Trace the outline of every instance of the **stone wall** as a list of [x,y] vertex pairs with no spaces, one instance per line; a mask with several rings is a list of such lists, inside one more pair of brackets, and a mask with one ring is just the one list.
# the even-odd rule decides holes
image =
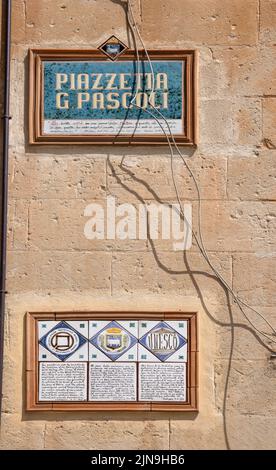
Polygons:
[[[104,201],[112,194],[118,202],[161,201],[176,201],[171,177],[169,150],[165,147],[131,147],[47,146],[33,147],[28,144],[28,49],[32,47],[67,48],[96,48],[113,33],[128,44],[125,14],[119,0],[13,0],[11,111],[8,274],[1,448],[22,449],[225,449],[273,449],[276,444],[276,365],[270,359],[272,345],[258,337],[213,275],[195,246],[185,254],[174,251],[167,241],[89,241],[83,236],[84,208],[91,202]],[[156,49],[197,49],[199,54],[199,144],[196,150],[182,148],[200,183],[203,198],[202,221],[206,247],[214,264],[243,299],[259,310],[276,326],[276,252],[275,248],[276,202],[275,167],[276,149],[275,115],[276,94],[275,49],[276,0],[133,0],[138,23],[147,46]],[[26,311],[88,310],[92,307],[140,307],[162,308],[171,304],[198,310],[200,319],[200,414],[172,413],[25,413],[24,408],[24,316]],[[192,181],[180,160],[175,156],[178,182],[182,199],[193,204],[194,226],[196,230],[197,195]],[[252,313],[253,322],[266,332],[268,328]]]

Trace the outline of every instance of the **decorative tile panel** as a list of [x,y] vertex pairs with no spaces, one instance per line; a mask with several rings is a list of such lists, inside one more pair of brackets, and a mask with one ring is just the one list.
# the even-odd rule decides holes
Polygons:
[[[28,386],[38,387],[35,392],[35,402],[32,401],[34,409],[43,404],[43,409],[50,404],[54,409],[63,409],[66,403],[79,403],[69,409],[105,409],[104,403],[108,404],[109,409],[141,409],[147,410],[174,409],[196,409],[197,385],[196,359],[197,355],[196,317],[192,314],[184,315],[179,313],[160,318],[157,313],[144,318],[133,313],[113,316],[109,313],[83,317],[79,315],[59,316],[60,320],[56,320],[54,313],[47,321],[38,319],[34,322],[36,334],[31,333],[32,342],[36,337],[37,345],[28,346],[30,352],[36,350],[37,357],[28,356],[28,373],[37,374],[32,381],[28,380]],[[60,408],[59,403],[64,404]]]

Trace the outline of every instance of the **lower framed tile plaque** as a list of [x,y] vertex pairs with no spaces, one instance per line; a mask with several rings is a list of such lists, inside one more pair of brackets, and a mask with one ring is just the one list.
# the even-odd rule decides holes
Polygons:
[[28,411],[39,410],[92,410],[198,411],[198,360],[197,317],[196,313],[163,312],[122,312],[63,313],[28,313],[26,320],[26,377],[26,407]]

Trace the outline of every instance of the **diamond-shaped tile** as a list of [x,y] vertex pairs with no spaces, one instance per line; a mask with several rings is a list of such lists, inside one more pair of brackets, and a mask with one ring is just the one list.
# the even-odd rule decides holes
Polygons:
[[165,361],[183,346],[187,343],[187,340],[173,328],[165,322],[162,321],[157,324],[139,339],[139,343],[141,344],[149,351],[161,361]]
[[91,344],[106,355],[110,360],[115,361],[119,358],[134,346],[137,342],[137,338],[128,331],[120,324],[115,321],[109,323],[95,335],[90,339]]
[[129,48],[121,41],[113,35],[99,47],[99,51],[100,50],[113,61],[115,60]]
[[69,324],[63,321],[61,321],[56,325],[40,339],[39,344],[56,357],[60,360],[64,361],[74,354],[77,350],[83,346],[88,340],[83,336]]

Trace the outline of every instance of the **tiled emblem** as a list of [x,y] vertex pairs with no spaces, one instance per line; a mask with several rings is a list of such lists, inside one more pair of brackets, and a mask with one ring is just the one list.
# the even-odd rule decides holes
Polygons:
[[83,336],[76,330],[67,323],[62,321],[56,325],[40,339],[39,344],[42,346],[60,360],[64,361],[74,354],[77,350],[87,342],[87,339]]
[[129,48],[121,41],[113,35],[105,42],[99,47],[99,51],[100,50],[112,60],[114,61],[115,60]]
[[165,361],[183,346],[187,343],[187,340],[177,331],[165,322],[159,322],[143,336],[140,338],[139,342],[149,351],[156,357],[161,361]]
[[123,355],[137,343],[137,338],[115,321],[109,323],[94,336],[90,340],[91,344],[95,346],[99,350],[103,352],[108,358],[114,361]]

